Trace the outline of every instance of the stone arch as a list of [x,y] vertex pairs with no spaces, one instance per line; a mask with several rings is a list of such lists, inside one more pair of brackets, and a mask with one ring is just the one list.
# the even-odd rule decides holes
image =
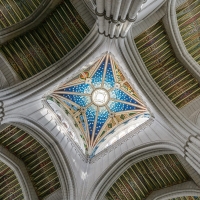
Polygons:
[[7,122],[3,121],[7,124],[10,124],[19,128],[27,133],[43,146],[46,150],[56,170],[59,180],[61,186],[62,194],[63,199],[75,199],[75,190],[73,175],[70,168],[70,165],[65,156],[62,150],[54,138],[53,138],[46,133],[46,131],[37,125],[27,120],[19,119],[21,118],[13,117],[15,118],[10,118],[5,121]]
[[[3,163],[8,166],[7,167],[11,169],[14,177],[15,177],[14,179],[18,179],[16,180],[14,180],[15,182],[18,181],[19,184],[21,188],[22,194],[20,195],[23,195],[25,199],[35,200],[38,199],[38,198],[35,191],[33,186],[29,177],[26,169],[22,161],[20,161],[17,157],[12,154],[1,145],[0,148],[0,161],[1,165]],[[5,178],[9,180],[9,177]],[[7,188],[8,192],[10,188]],[[12,181],[10,182],[14,182],[12,178]],[[13,189],[13,185],[12,183],[12,187]],[[2,171],[1,174],[2,176]],[[1,166],[2,168],[2,165]]]
[[200,191],[198,187],[191,181],[190,181],[177,185],[162,189],[161,190],[152,192],[147,198],[147,200],[153,200],[151,199],[158,200],[166,200],[173,199],[181,197],[189,197],[196,196],[200,197]]
[[135,151],[132,150],[120,156],[120,158],[104,171],[101,176],[97,179],[94,185],[90,190],[86,199],[88,200],[92,199],[96,200],[98,199],[99,200],[103,199],[107,191],[122,173],[132,165],[136,163],[151,157],[166,154],[177,154],[183,157],[183,153],[181,152],[180,148],[176,143],[172,143],[166,142],[162,141],[164,142],[156,142],[149,144],[147,144],[134,150]]

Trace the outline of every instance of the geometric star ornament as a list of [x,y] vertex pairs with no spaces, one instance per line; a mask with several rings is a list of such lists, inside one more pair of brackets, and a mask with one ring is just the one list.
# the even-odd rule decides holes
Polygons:
[[109,52],[100,59],[92,66],[69,82],[61,86],[50,95],[49,98],[53,99],[61,108],[65,110],[65,113],[70,115],[73,120],[75,125],[80,129],[80,137],[84,140],[85,148],[90,155],[93,149],[111,132],[123,123],[124,123],[133,118],[137,118],[138,116],[147,112],[146,108],[121,71],[111,54]]

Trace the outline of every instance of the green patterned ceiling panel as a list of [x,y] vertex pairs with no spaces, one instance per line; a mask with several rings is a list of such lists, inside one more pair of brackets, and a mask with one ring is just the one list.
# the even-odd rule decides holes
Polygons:
[[185,105],[195,98],[200,95],[200,89],[199,84],[197,81],[190,73],[176,58],[170,43],[167,38],[167,34],[166,33],[163,25],[161,21],[155,24],[155,25],[148,29],[136,38],[135,37],[135,42],[139,52],[148,70],[152,77],[158,85],[164,92],[173,103],[179,108],[183,107]]
[[89,29],[84,22],[78,13],[72,5],[69,0],[64,0],[51,14],[48,18],[35,29],[28,32],[1,46],[1,50],[15,71],[20,75],[22,79],[26,79],[34,75],[58,61],[74,48],[74,47],[80,43],[89,31]]
[[155,156],[137,163],[128,168],[115,182],[112,186],[108,191],[106,195],[106,200],[141,200],[146,198],[151,192],[167,187],[181,183],[190,180],[189,176],[175,155],[162,155],[160,156]]
[[0,30],[6,28],[15,24],[25,19],[31,15],[38,7],[43,1],[44,0],[5,0],[1,0],[0,3],[0,14],[1,18],[0,25]]
[[179,27],[180,32],[185,45],[188,51],[197,63],[200,64],[200,53],[199,55],[200,47],[200,0],[187,0],[184,4],[177,8],[176,13],[177,11],[177,19]]
[[5,164],[1,161],[0,162],[0,199],[5,200],[23,200],[24,198],[21,188],[21,187],[17,178],[13,171]]
[[37,141],[31,136],[27,133],[19,128],[11,125],[10,125],[0,132],[0,144],[3,146],[16,156],[23,161],[28,172],[39,199],[43,199],[61,187],[57,173],[49,155],[46,149]]
[[180,197],[169,199],[170,200],[200,200],[200,197],[196,196],[183,196],[185,197]]

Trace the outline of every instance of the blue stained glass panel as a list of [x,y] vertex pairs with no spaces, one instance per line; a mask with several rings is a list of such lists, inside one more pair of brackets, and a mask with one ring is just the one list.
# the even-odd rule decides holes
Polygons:
[[97,71],[95,73],[92,77],[92,83],[94,86],[95,87],[100,87],[102,82],[103,75],[105,66],[105,59],[101,64]]
[[80,117],[81,123],[85,132],[86,132],[86,126],[85,121],[83,115],[80,115]]
[[80,106],[84,107],[88,105],[91,101],[90,97],[86,96],[82,96],[69,94],[63,94],[63,98],[64,97],[72,101]]
[[90,94],[92,91],[92,89],[89,84],[82,83],[82,84],[77,85],[65,88],[64,91],[72,92],[81,93],[85,93]]
[[133,99],[124,92],[119,89],[114,89],[114,90],[110,92],[111,99],[112,98],[113,98],[124,101],[136,104],[140,104],[138,102]]
[[109,116],[109,114],[108,110],[104,107],[100,107],[99,109],[98,116],[97,120],[95,134],[95,138],[99,133],[99,132],[105,123]]
[[63,102],[65,103],[71,108],[76,111],[78,110],[78,108],[67,101],[65,99]]
[[131,110],[135,110],[137,108],[135,106],[129,105],[119,102],[110,101],[108,104],[109,107],[112,112],[118,112]]
[[90,136],[92,136],[93,126],[94,128],[94,123],[96,115],[96,106],[92,105],[91,106],[87,108],[86,113],[86,114],[88,125],[89,132]]
[[[99,145],[99,142],[107,139],[107,136],[113,134],[118,127],[113,124],[107,124],[112,117],[116,118],[116,121],[120,119],[120,124],[124,123],[124,124],[128,123],[129,119],[133,120],[133,118],[136,120],[143,117],[136,113],[141,110],[142,111],[138,113],[145,113],[145,110],[142,109],[142,104],[139,99],[134,99],[135,97],[131,95],[135,91],[132,91],[131,85],[127,84],[123,85],[125,89],[118,87],[115,81],[115,76],[123,76],[123,73],[120,71],[116,71],[115,64],[110,53],[99,59],[97,66],[97,62],[86,71],[81,74],[75,78],[70,82],[65,84],[59,88],[54,92],[55,97],[60,101],[62,101],[65,105],[62,107],[67,115],[70,113],[74,119],[76,123],[75,125],[81,130],[81,137],[85,139],[84,145],[87,151],[90,145],[94,148],[92,152],[91,156],[95,155],[95,152]],[[127,113],[131,113],[129,118],[127,117]],[[102,128],[106,125],[107,129]],[[123,80],[127,81],[124,76]],[[74,112],[76,114],[74,117]]]
[[104,86],[106,89],[110,89],[110,88],[114,87],[115,83],[114,75],[113,72],[112,67],[109,59],[107,66],[107,68],[104,82]]

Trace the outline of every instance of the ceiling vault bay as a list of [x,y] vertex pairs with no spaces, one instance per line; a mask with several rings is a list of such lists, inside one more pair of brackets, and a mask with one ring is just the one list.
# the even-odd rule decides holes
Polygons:
[[43,199],[61,187],[59,179],[53,163],[46,149],[42,145],[26,132],[15,126],[9,125],[0,132],[0,144],[20,159],[24,164],[27,170],[30,177],[39,199]]
[[130,167],[119,177],[108,191],[106,195],[106,199],[111,200],[141,200],[146,198],[152,191],[160,189],[167,187],[187,181],[191,179],[175,155],[160,155],[162,156],[157,156],[146,159],[135,164]]
[[183,5],[179,6],[176,10],[178,26],[184,43],[186,47],[186,48],[190,54],[199,65],[200,63],[200,57],[199,53],[200,47],[199,43],[200,39],[200,14],[199,9],[200,11],[200,5],[199,0],[187,0]]
[[158,85],[173,103],[179,108],[183,107],[192,100],[200,95],[200,90],[199,83],[181,63],[174,54],[173,50],[169,41],[168,40],[162,21],[160,21],[154,25],[139,36],[135,38],[135,42],[139,52],[148,70],[152,77]]
[[68,0],[64,0],[60,5],[56,7],[54,11],[36,28],[12,40],[7,42],[1,46],[1,51],[12,67],[18,74],[22,79],[26,79],[34,75],[50,66],[55,63],[62,58],[67,54],[76,46],[82,41],[89,31],[89,29],[81,17],[73,6]]
[[[68,57],[71,52],[79,52],[81,43],[88,36],[92,40],[95,34],[89,36],[90,29],[83,20],[82,16],[78,14],[74,5],[69,0],[63,0],[47,18],[35,28],[1,44],[1,52],[12,68],[19,76],[23,80],[21,84],[15,85],[11,88],[7,88],[0,93],[0,119],[3,123],[16,115],[21,119],[24,115],[24,124],[28,125],[31,120],[40,128],[47,129],[46,134],[52,134],[56,141],[56,145],[65,149],[66,158],[70,158],[70,165],[74,174],[76,184],[74,186],[77,193],[78,199],[85,200],[91,185],[109,168],[117,161],[118,155],[126,157],[128,151],[136,152],[143,149],[146,144],[151,151],[154,144],[159,143],[161,149],[172,149],[178,153],[200,174],[199,159],[200,136],[194,130],[199,129],[187,119],[187,124],[179,120],[186,128],[184,134],[180,133],[180,142],[173,134],[179,135],[179,131],[174,131],[172,124],[163,124],[167,121],[156,118],[152,119],[152,123],[129,138],[120,140],[114,148],[106,149],[100,156],[88,163],[77,149],[76,144],[70,143],[70,139],[61,133],[47,111],[38,99],[43,96],[52,92],[61,85],[66,82],[63,77],[61,81],[49,70],[55,67],[63,70],[63,74],[69,73],[71,77],[75,76],[77,67],[81,60],[93,60],[98,57],[95,48],[99,47],[99,52],[104,52],[108,50],[117,52],[118,43],[128,38],[113,39],[114,43],[103,35],[97,37],[102,44],[95,45],[94,52],[79,54],[81,58],[76,63],[75,58],[69,56],[70,60],[62,69],[58,61]],[[138,50],[152,78],[175,106],[181,110],[184,107],[190,106],[194,99],[198,99],[200,92],[199,83],[175,55],[174,50],[168,39],[162,20],[157,20],[156,24],[146,30],[134,39]],[[146,198],[153,190],[159,190],[164,187],[192,180],[178,161],[175,155],[165,155],[144,159],[128,168],[120,177],[114,177],[116,181],[108,192],[105,198],[118,200],[141,199]],[[61,186],[57,171],[47,150],[37,141],[25,131],[10,124],[6,129],[0,132],[0,143],[24,163],[38,195],[39,199],[51,198],[52,193],[61,191]],[[189,0],[177,10],[177,18],[181,35],[188,51],[197,63],[199,63],[198,27],[199,23],[199,0]],[[4,7],[0,25],[2,29],[6,29],[29,18],[37,9],[36,7],[41,5],[42,0],[34,0],[30,3],[37,5],[28,13],[27,2],[14,0],[1,0],[0,5]],[[192,200],[200,198],[189,195],[175,198],[177,199]],[[27,12],[22,13],[16,3],[10,8],[12,2],[23,2],[21,9]],[[56,90],[54,98],[58,100],[56,95],[67,94]],[[90,144],[95,145],[94,131]],[[109,0],[105,3],[115,3],[121,0]],[[154,85],[150,80],[149,84],[152,89],[157,89]],[[178,110],[172,111],[173,117],[177,114]],[[178,129],[177,121],[174,119],[174,126]],[[88,51],[89,47],[85,44],[84,50]],[[119,54],[120,65],[123,59]],[[3,195],[10,192],[8,188]],[[194,129],[186,130],[194,125]],[[161,115],[165,116],[160,107]],[[24,18],[18,18],[24,13]],[[120,46],[122,52],[125,46]],[[126,72],[130,78],[132,74],[127,73],[128,69]],[[46,77],[39,76],[46,73]],[[95,168],[91,168],[93,161]],[[148,108],[149,103],[144,101]],[[94,28],[97,36],[98,30]],[[69,67],[70,71],[63,69]],[[43,85],[38,86],[37,81]],[[138,89],[140,95],[140,83]],[[118,26],[110,24],[111,27]],[[146,109],[142,103],[141,107]],[[66,78],[68,83],[70,78]],[[91,183],[86,182],[91,179]],[[130,67],[139,67],[134,65]],[[38,76],[43,78],[39,80]],[[87,139],[90,137],[88,133]]]

